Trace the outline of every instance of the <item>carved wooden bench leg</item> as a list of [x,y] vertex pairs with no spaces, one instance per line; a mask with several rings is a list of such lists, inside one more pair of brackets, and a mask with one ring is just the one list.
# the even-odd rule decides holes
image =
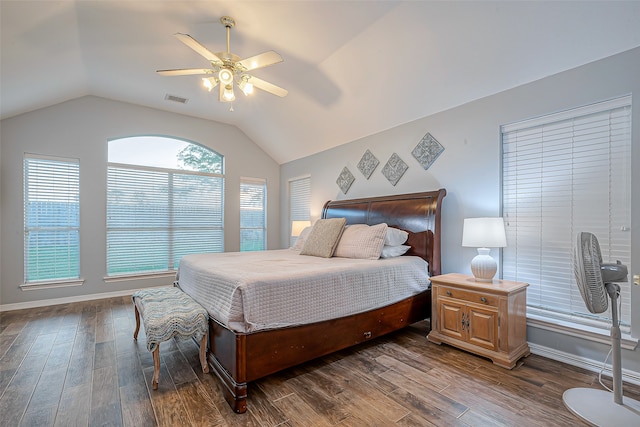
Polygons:
[[135,312],[136,326],[134,333],[134,340],[138,341],[137,340],[137,337],[139,332],[140,326],[140,316],[137,305],[134,303]]
[[154,371],[153,375],[152,384],[153,390],[157,390],[160,374],[160,360],[159,351],[160,345],[158,344],[152,353],[154,365]]
[[207,373],[209,372],[209,368],[206,356],[207,338],[207,334],[205,334],[200,341],[200,347],[199,352],[200,360],[203,372],[203,373]]

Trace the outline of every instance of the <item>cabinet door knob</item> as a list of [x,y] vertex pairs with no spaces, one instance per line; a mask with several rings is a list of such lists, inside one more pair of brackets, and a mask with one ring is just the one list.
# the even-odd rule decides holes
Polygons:
[[452,296],[451,291],[446,291],[446,295],[449,296],[451,296],[451,294]]
[[486,303],[487,301],[488,300],[484,297],[481,297],[481,302]]

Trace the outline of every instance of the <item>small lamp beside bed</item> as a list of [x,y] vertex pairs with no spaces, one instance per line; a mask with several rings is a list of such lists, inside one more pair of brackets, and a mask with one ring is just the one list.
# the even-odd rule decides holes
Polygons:
[[294,220],[293,222],[292,220],[291,231],[291,237],[298,237],[305,228],[311,225],[311,222],[307,220],[306,221],[300,220]]
[[499,217],[490,217],[488,218],[468,218],[464,219],[462,243],[462,247],[476,247],[478,252],[471,262],[471,270],[477,282],[492,282],[494,276],[497,270],[497,263],[489,254],[490,250],[489,248],[506,246],[506,236],[503,218]]

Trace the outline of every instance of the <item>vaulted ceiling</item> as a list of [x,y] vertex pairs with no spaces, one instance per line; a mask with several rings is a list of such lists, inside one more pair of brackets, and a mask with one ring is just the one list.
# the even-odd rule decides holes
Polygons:
[[[0,6],[1,29],[0,72],[0,117],[6,118],[88,94],[236,125],[280,164],[337,146],[440,111],[630,49],[640,46],[640,1],[567,2],[349,1],[23,1],[1,1]],[[226,51],[226,31],[219,18],[227,14],[237,21],[231,32],[231,51],[243,58],[274,49],[285,61],[253,72],[255,76],[287,89],[290,93],[283,99],[259,90],[249,97],[238,94],[232,110],[203,88],[199,76],[164,77],[156,74],[157,69],[209,67],[209,63],[174,37],[175,32],[190,34],[213,52]],[[189,99],[185,105],[165,100],[166,94]]]

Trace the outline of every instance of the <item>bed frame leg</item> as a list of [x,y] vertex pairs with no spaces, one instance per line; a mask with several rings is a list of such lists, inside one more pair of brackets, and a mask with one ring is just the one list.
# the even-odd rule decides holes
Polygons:
[[220,381],[221,381],[225,399],[235,413],[242,413],[246,412],[247,406],[246,400],[247,396],[247,383],[237,383],[229,374],[216,358],[216,357],[209,353],[208,358],[209,364]]
[[[247,408],[246,405],[246,383],[243,388],[239,388],[235,390],[236,397],[229,393],[225,391],[225,399],[232,409],[237,413],[245,413]],[[238,397],[241,393],[244,397]]]

